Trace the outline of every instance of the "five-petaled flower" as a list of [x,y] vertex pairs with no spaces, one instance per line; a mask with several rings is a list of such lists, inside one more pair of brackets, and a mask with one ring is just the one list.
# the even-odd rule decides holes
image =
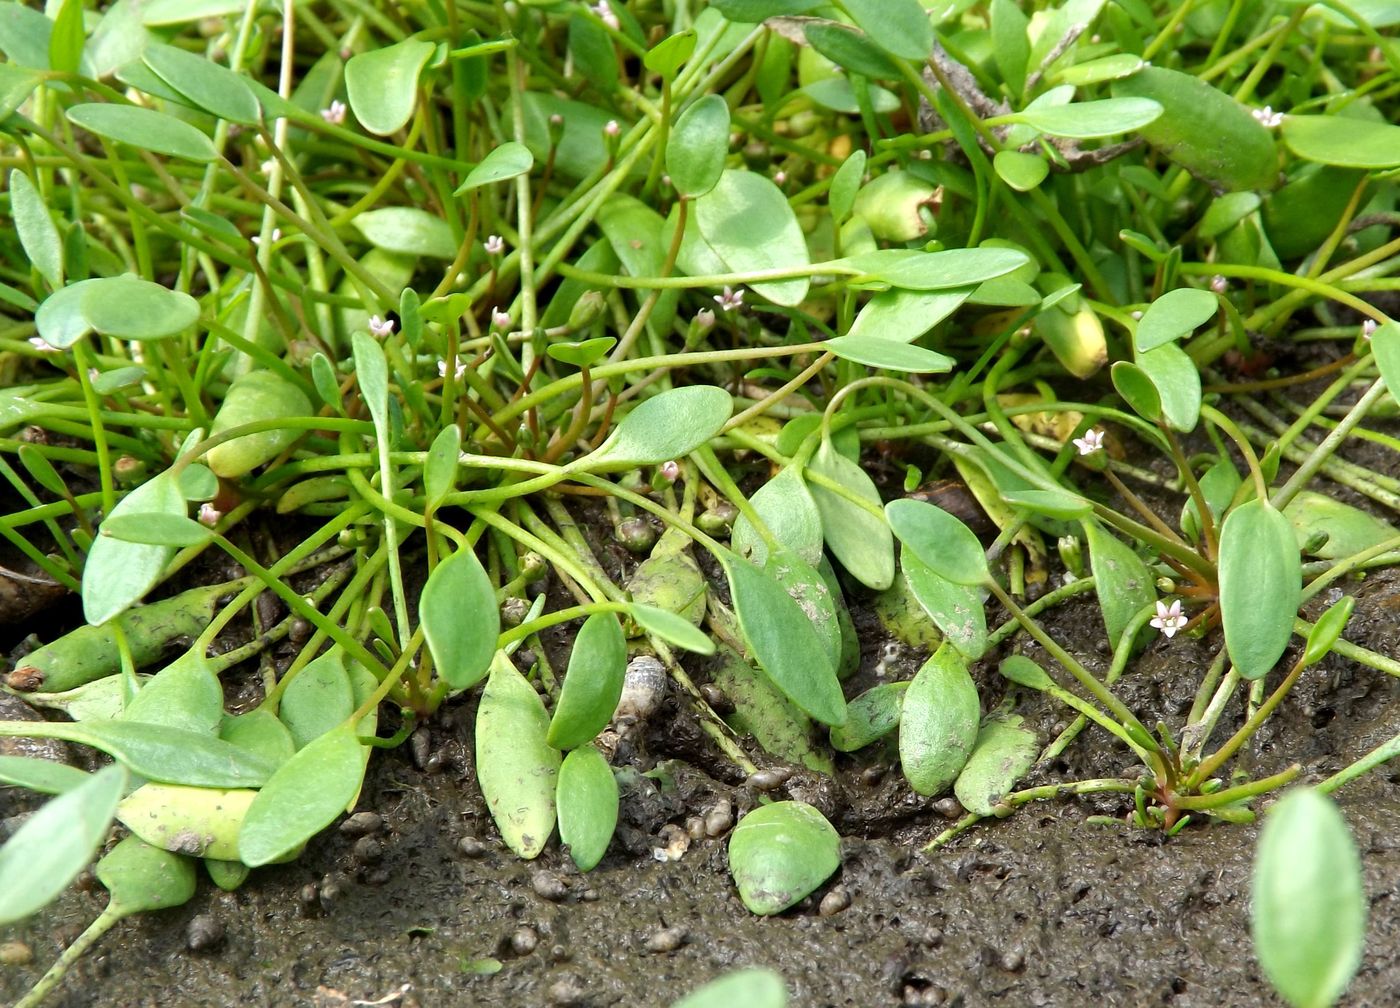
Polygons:
[[1372,338],[1378,326],[1377,322],[1373,319],[1367,319],[1363,321],[1361,328],[1361,335],[1363,339],[1368,340]]
[[504,239],[499,234],[493,234],[488,236],[484,243],[484,249],[490,255],[499,255],[504,251],[505,245]]
[[331,101],[330,105],[321,111],[321,117],[328,123],[334,125],[342,125],[345,119],[347,108],[346,104],[337,99]]
[[616,15],[612,10],[610,6],[609,0],[599,0],[600,1],[590,7],[591,11],[610,28],[616,31],[620,30],[620,22]]
[[725,285],[722,294],[712,296],[714,300],[723,311],[736,310],[743,307],[743,289],[736,290],[727,285]]
[[[466,362],[459,359],[454,370],[454,375],[455,379],[460,380],[464,377],[467,367]],[[444,360],[439,360],[437,364],[438,373],[440,377],[446,378],[447,372],[447,362]]]
[[1156,614],[1150,621],[1150,625],[1160,631],[1168,638],[1173,637],[1175,633],[1187,625],[1188,619],[1183,613],[1180,599],[1175,599],[1169,606],[1160,600],[1156,601]]
[[1080,456],[1088,456],[1102,450],[1105,432],[1096,428],[1091,428],[1084,433],[1083,437],[1073,439],[1073,443],[1077,449]]
[[377,315],[373,315],[368,321],[368,326],[370,334],[376,338],[381,339],[387,337],[393,333],[396,325],[392,319],[384,319]]
[[1252,114],[1255,119],[1267,128],[1273,129],[1281,125],[1283,118],[1283,112],[1274,112],[1270,106],[1267,105],[1262,108],[1252,110]]

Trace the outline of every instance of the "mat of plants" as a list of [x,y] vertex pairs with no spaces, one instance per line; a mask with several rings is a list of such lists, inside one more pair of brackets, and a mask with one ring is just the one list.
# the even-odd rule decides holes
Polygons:
[[18,1005],[746,1005],[1386,1005],[1400,986],[1400,772],[1400,615],[1399,316],[1400,4],[1389,0],[1026,0],[436,0],[392,5],[343,0],[0,1],[0,593],[0,995]]

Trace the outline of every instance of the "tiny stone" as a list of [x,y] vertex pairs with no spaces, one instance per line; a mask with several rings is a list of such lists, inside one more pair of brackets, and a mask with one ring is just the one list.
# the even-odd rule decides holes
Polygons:
[[732,828],[734,823],[732,807],[727,800],[723,800],[708,812],[705,818],[705,832],[707,836],[714,838],[722,836]]
[[659,954],[672,952],[679,948],[685,941],[688,935],[687,929],[681,926],[675,926],[658,931],[649,937],[644,944],[647,952]]
[[367,865],[376,863],[384,856],[385,846],[381,841],[369,836],[365,836],[357,840],[352,849],[352,858],[361,865]]
[[21,966],[29,964],[34,958],[32,949],[22,941],[10,941],[0,944],[0,965],[7,966]]
[[1002,969],[1009,972],[1018,972],[1024,967],[1025,959],[1024,953],[1018,949],[1014,949],[1003,954],[999,964]]
[[945,797],[934,804],[934,809],[946,819],[953,820],[960,818],[965,811],[959,802],[954,797]]
[[459,853],[466,857],[475,859],[483,857],[488,851],[487,845],[477,838],[472,836],[464,836],[458,842],[457,846]]
[[348,880],[340,876],[328,875],[321,882],[319,892],[319,902],[323,911],[329,912],[338,901],[344,896],[348,889]]
[[787,769],[766,769],[756,771],[747,778],[746,784],[756,790],[765,792],[775,790],[788,780],[791,774]]
[[339,832],[348,836],[367,836],[381,831],[383,827],[382,817],[378,813],[371,811],[354,813],[339,825]]
[[596,890],[589,888],[584,891],[581,895],[581,899],[585,902],[594,902],[600,899],[600,895]]
[[568,888],[560,878],[547,871],[537,871],[532,877],[532,886],[537,895],[546,900],[553,902],[558,902],[566,898],[568,894]]
[[943,931],[936,927],[930,927],[923,935],[923,943],[930,948],[938,948],[942,946],[944,939]]
[[555,944],[550,947],[548,955],[551,962],[556,963],[568,962],[571,958],[571,954],[567,947],[561,944]]
[[410,738],[410,752],[416,768],[423,769],[431,754],[432,739],[429,729],[425,726],[415,729]]
[[820,916],[825,917],[833,916],[847,909],[851,903],[851,897],[849,891],[843,886],[836,886],[823,897],[820,903],[818,912]]
[[424,773],[435,774],[441,772],[444,768],[446,764],[447,758],[443,751],[439,750],[430,754],[423,766]]
[[706,837],[706,824],[704,819],[700,817],[689,817],[686,821],[686,831],[689,837],[693,840],[698,840]]
[[529,926],[522,926],[511,935],[510,942],[511,949],[516,955],[524,956],[533,952],[538,945],[539,939],[537,932]]
[[862,783],[868,786],[878,785],[888,772],[888,768],[880,763],[866,768],[862,771],[861,776]]
[[210,915],[200,914],[192,918],[187,926],[186,943],[189,950],[197,952],[211,949],[222,943],[224,936],[224,927],[218,919]]
[[363,880],[366,885],[375,886],[380,886],[386,884],[389,880],[391,876],[390,870],[382,866],[371,871],[364,875]]
[[316,906],[319,901],[319,887],[314,883],[307,883],[301,887],[298,896],[299,901],[306,907],[309,908]]
[[576,1008],[582,1004],[585,992],[580,981],[572,975],[562,977],[551,985],[547,993],[547,1003],[554,1008]]

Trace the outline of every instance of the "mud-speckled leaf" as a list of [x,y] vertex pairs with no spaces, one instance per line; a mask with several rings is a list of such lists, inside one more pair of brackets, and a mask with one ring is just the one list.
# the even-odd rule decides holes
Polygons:
[[857,497],[869,502],[875,510],[865,508],[844,496],[815,483],[809,486],[820,513],[826,545],[851,575],[867,587],[878,591],[889,587],[894,577],[894,537],[880,509],[882,504],[878,489],[862,468],[841,454],[831,439],[825,439],[809,463],[809,469],[837,483]]
[[902,497],[885,505],[885,513],[892,530],[907,552],[912,552],[922,563],[944,578],[957,584],[973,586],[983,584],[990,577],[984,550],[975,534],[958,518],[934,504]]
[[642,401],[619,422],[602,446],[584,460],[588,468],[622,468],[657,464],[681,458],[705,444],[720,431],[732,413],[733,401],[729,393],[719,387],[700,385],[671,389]]
[[670,132],[665,153],[666,167],[677,193],[685,198],[696,199],[711,191],[720,179],[729,147],[730,115],[728,105],[720,95],[709,94],[687,107],[677,119]]
[[[798,468],[787,466],[754,493],[750,502],[764,524],[778,542],[812,565],[818,564],[822,556],[823,538],[820,512]],[[742,512],[736,520],[731,533],[731,545],[740,554],[760,567],[766,562],[769,550],[753,524]]]
[[62,242],[47,205],[34,183],[21,169],[11,169],[9,177],[10,211],[20,243],[31,263],[52,287],[57,288],[63,284],[63,257]]
[[837,606],[830,587],[818,569],[790,550],[778,549],[770,552],[763,566],[764,573],[778,582],[798,605],[821,640],[834,668],[840,665],[842,653],[842,636],[837,613]]
[[412,116],[416,102],[419,75],[434,51],[434,43],[411,38],[390,46],[358,54],[350,58],[345,65],[345,79],[349,104],[359,122],[371,133],[388,135],[402,128]]
[[[731,169],[723,172],[717,184],[696,202],[697,221],[702,235],[731,271],[741,273],[808,266],[811,262],[806,241],[793,210],[781,190],[767,177],[745,170]],[[805,300],[809,287],[809,278],[804,277],[751,284],[754,291],[779,305],[795,306]]]
[[733,704],[734,711],[726,717],[727,723],[738,733],[751,735],[764,751],[785,761],[804,765],[821,773],[834,774],[831,757],[825,746],[815,742],[812,721],[783,694],[768,676],[761,672],[742,656],[726,646],[720,649],[720,659],[712,669],[713,682]]
[[991,719],[978,732],[973,750],[954,785],[955,796],[966,810],[981,816],[993,816],[997,805],[1034,763],[1039,749],[1035,735],[1021,726],[1022,720],[1018,715],[1005,720]]
[[[1304,489],[1283,508],[1283,513],[1293,527],[1300,551],[1308,546],[1310,554],[1323,559],[1338,560],[1377,546],[1381,543],[1400,536],[1400,529],[1387,521],[1328,495]],[[1315,545],[1320,533],[1326,535],[1325,541],[1320,545]]]
[[533,166],[533,157],[528,148],[516,141],[507,141],[492,149],[469,173],[453,194],[459,196],[479,187],[514,178],[529,172]]
[[984,607],[978,588],[954,583],[929,568],[906,548],[900,550],[900,566],[904,580],[917,603],[935,624],[950,644],[969,660],[979,659],[987,648],[987,632]]
[[1367,925],[1367,901],[1359,854],[1341,813],[1329,799],[1313,789],[1301,788],[1291,791],[1270,810],[1256,848],[1251,905],[1252,931],[1258,960],[1275,988],[1296,1008],[1328,1008],[1342,995],[1361,963]]
[[29,816],[0,848],[0,924],[9,924],[27,917],[57,897],[91,860],[106,836],[128,778],[125,769],[113,765],[91,775],[85,782],[53,799]]
[[1190,334],[1198,327],[1214,317],[1219,307],[1218,297],[1210,291],[1184,287],[1168,291],[1149,305],[1138,322],[1134,335],[1134,346],[1139,354],[1175,341]]
[[507,847],[525,860],[536,858],[543,850],[555,826],[557,780],[561,759],[560,753],[547,744],[549,719],[539,695],[501,652],[497,654],[478,709],[475,734],[477,775],[484,799]]
[[845,721],[845,702],[836,673],[835,665],[820,634],[812,625],[806,613],[778,582],[753,565],[730,552],[719,556],[728,578],[734,607],[744,639],[753,657],[774,682],[799,708],[815,719],[829,725],[839,725]]
[[707,984],[673,1004],[670,1008],[733,1008],[739,1004],[747,1008],[787,1008],[788,996],[782,977],[770,969],[743,969],[728,974]]
[[784,801],[758,807],[746,815],[733,830],[728,847],[730,870],[746,907],[756,915],[773,915],[790,907],[811,893],[836,871],[840,864],[840,839],[834,828],[817,809],[803,802]]
[[1087,519],[1083,522],[1090,554],[1090,561],[1101,612],[1110,646],[1116,649],[1128,624],[1137,613],[1156,600],[1155,580],[1145,563],[1132,548],[1107,532],[1095,521]]
[[163,724],[198,732],[216,733],[223,718],[224,693],[220,682],[199,648],[187,651],[147,681],[126,706],[121,718],[128,721]]
[[1259,679],[1270,671],[1282,655],[1290,639],[1296,612],[1301,600],[1301,561],[1292,527],[1283,514],[1264,501],[1254,499],[1238,506],[1228,513],[1220,537],[1219,583],[1220,607],[1227,651],[1236,671],[1247,680]]
[[353,687],[345,664],[343,651],[337,646],[319,656],[295,673],[284,689],[278,709],[279,718],[287,730],[296,748],[300,749],[338,726],[352,714],[355,708]]
[[[172,547],[130,543],[100,535],[92,543],[83,573],[82,590],[84,615],[89,624],[98,625],[119,614],[137,601],[156,584],[175,551]],[[176,480],[167,473],[162,473],[132,491],[116,505],[111,515],[158,513],[185,515],[187,505]]]
[[575,637],[566,673],[549,727],[547,738],[549,745],[560,750],[574,749],[590,741],[607,725],[615,710],[622,691],[627,659],[626,639],[616,616],[611,613],[595,613],[587,618]]
[[254,867],[272,862],[295,850],[338,817],[359,790],[364,771],[363,753],[353,725],[346,723],[308,744],[282,765],[257,795],[247,811],[238,840],[239,860]]
[[194,860],[151,845],[133,835],[123,839],[94,866],[94,875],[110,894],[107,913],[119,917],[179,906],[189,901],[194,895],[197,883]]
[[124,798],[118,807],[117,819],[133,833],[149,844],[175,853],[226,860],[237,860],[239,835],[244,818],[257,793],[251,789],[220,789],[146,783]]
[[419,613],[425,637],[440,677],[456,690],[468,689],[483,678],[490,666],[500,631],[499,612],[490,578],[470,547],[465,547],[439,563],[430,576],[421,594]]
[[383,251],[404,255],[421,256],[450,260],[457,256],[458,246],[449,224],[440,217],[416,207],[383,207],[363,212],[355,217],[353,223],[367,241]]
[[1042,667],[1023,655],[1010,655],[999,664],[998,673],[1010,681],[1022,686],[1039,691],[1054,689],[1055,683]]
[[848,704],[846,724],[830,730],[831,745],[840,752],[852,752],[871,744],[885,736],[899,725],[904,695],[910,682],[895,682],[877,685],[859,695]]
[[142,150],[200,163],[215,161],[218,153],[209,137],[193,125],[167,114],[138,106],[102,103],[87,103],[73,106],[66,111],[67,118],[75,125],[110,140],[128,144]]
[[915,791],[924,796],[938,795],[954,782],[966,763],[976,741],[980,717],[980,701],[966,662],[954,648],[945,644],[921,667],[905,694],[899,729],[899,748],[903,773]]
[[565,757],[559,770],[557,789],[558,822],[561,841],[569,847],[570,856],[579,870],[587,872],[597,865],[606,852],[617,823],[619,803],[618,787],[610,765],[597,749],[589,745],[575,749]]

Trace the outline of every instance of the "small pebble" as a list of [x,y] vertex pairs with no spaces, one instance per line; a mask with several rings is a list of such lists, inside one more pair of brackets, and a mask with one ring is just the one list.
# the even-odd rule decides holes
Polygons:
[[757,770],[746,779],[746,785],[758,791],[768,792],[776,789],[786,782],[791,775],[790,771],[782,768]]
[[433,774],[440,773],[446,766],[448,757],[442,750],[438,750],[431,753],[423,765],[424,772],[428,774]]
[[600,895],[596,890],[589,888],[582,893],[580,898],[585,902],[595,902],[600,899]]
[[946,797],[936,802],[933,807],[937,812],[945,818],[951,820],[955,820],[961,817],[965,811],[959,802],[954,797]]
[[225,932],[223,924],[216,918],[207,914],[200,914],[193,917],[188,924],[186,934],[186,945],[189,950],[197,952],[209,950],[217,946],[223,941]]
[[349,881],[343,877],[335,875],[328,875],[320,882],[319,893],[319,902],[322,910],[326,912],[331,911],[335,904],[344,897],[349,887]]
[[557,876],[547,871],[537,871],[532,877],[532,886],[536,894],[547,901],[558,902],[564,900],[568,894],[568,889],[564,882]]
[[711,683],[707,683],[700,686],[700,690],[707,704],[717,713],[724,715],[732,712],[734,708],[733,703],[720,687]]
[[26,943],[19,941],[0,942],[0,965],[7,966],[22,966],[31,963],[34,957],[32,949]]
[[307,883],[300,888],[298,895],[298,899],[305,909],[310,909],[316,907],[319,903],[319,887],[314,883]]
[[820,903],[818,912],[821,917],[830,917],[847,909],[851,903],[851,897],[849,891],[843,886],[836,886],[823,897]]
[[572,957],[570,952],[567,947],[561,944],[555,944],[550,947],[548,954],[549,960],[553,963],[561,963],[569,961]]
[[410,752],[415,766],[421,770],[425,767],[431,755],[432,749],[431,731],[425,726],[419,726],[412,734],[410,738]]
[[713,838],[722,836],[732,828],[734,823],[732,805],[726,800],[722,800],[707,813],[704,823],[706,836]]
[[650,936],[645,943],[646,952],[657,954],[674,952],[684,943],[688,935],[687,929],[682,926],[675,926],[658,931]]
[[1025,956],[1023,951],[1019,949],[1012,949],[1002,954],[999,965],[1004,970],[1008,972],[1018,972],[1025,966]]
[[938,948],[942,946],[944,939],[943,931],[936,927],[931,927],[924,932],[923,939],[923,943],[930,948]]
[[380,832],[383,827],[383,819],[378,813],[371,811],[354,813],[339,825],[339,832],[345,835],[358,837],[371,835]]
[[361,865],[370,865],[376,863],[383,858],[385,851],[385,844],[371,836],[363,836],[353,844],[351,855],[354,861]]
[[688,835],[692,840],[698,840],[706,837],[705,820],[697,816],[687,818],[685,828]]
[[864,769],[861,774],[861,782],[867,786],[874,786],[880,783],[884,779],[889,768],[881,764],[877,764]]
[[457,846],[459,853],[468,858],[476,859],[485,856],[489,849],[483,841],[473,836],[464,836],[458,842]]
[[538,947],[539,937],[536,931],[528,926],[522,926],[511,935],[510,942],[511,949],[516,955],[523,956],[530,954]]
[[381,866],[366,873],[363,877],[363,882],[368,885],[373,886],[378,886],[386,884],[389,880],[391,876],[389,869]]
[[575,1008],[583,1004],[585,993],[584,988],[578,978],[570,975],[562,977],[551,985],[547,993],[547,1003],[554,1008]]

